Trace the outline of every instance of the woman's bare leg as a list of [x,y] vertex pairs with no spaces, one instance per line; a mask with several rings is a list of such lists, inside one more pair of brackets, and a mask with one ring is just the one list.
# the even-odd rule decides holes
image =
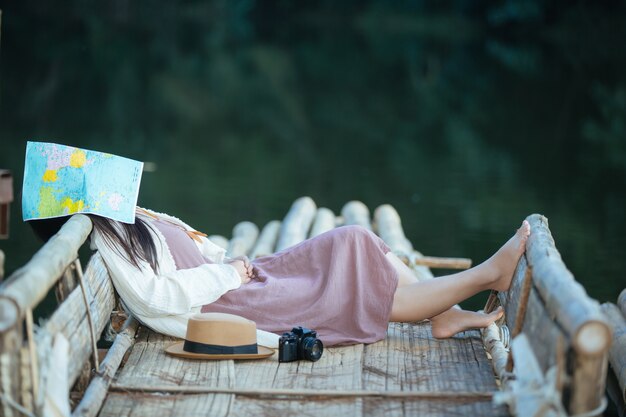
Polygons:
[[392,252],[387,252],[386,257],[389,261],[394,267],[398,273],[398,288],[403,287],[412,284],[418,283],[419,279],[415,276],[410,268],[397,256]]
[[[457,306],[453,306],[440,314],[430,318],[432,329],[432,333],[435,338],[448,338],[461,331],[473,328],[483,328],[494,322],[501,317],[504,313],[501,308],[489,314],[464,310]],[[393,252],[388,252],[386,256],[392,265],[396,268],[399,277],[398,288],[419,282],[419,280],[407,266]]]
[[[486,316],[491,320],[486,325],[494,320],[495,315],[485,315],[479,313],[465,312],[479,315],[460,315],[458,310],[447,312],[451,307],[475,294],[484,290],[493,289],[502,291],[508,289],[516,265],[525,248],[525,244],[530,232],[530,225],[525,220],[513,237],[498,250],[491,258],[474,268],[454,274],[420,282],[411,282],[402,278],[403,274],[399,271],[401,284],[395,294],[390,321],[416,321],[432,318],[434,326],[448,329],[437,333],[444,335],[455,329],[460,328],[454,333],[469,328],[465,326],[478,321],[478,325],[469,327],[480,327]],[[463,326],[456,326],[454,322],[457,322]]]

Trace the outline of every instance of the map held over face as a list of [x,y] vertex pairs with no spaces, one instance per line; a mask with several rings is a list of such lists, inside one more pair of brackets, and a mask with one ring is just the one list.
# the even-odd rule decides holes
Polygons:
[[141,162],[110,154],[57,144],[40,142],[28,142],[26,150],[22,202],[23,220],[31,220],[57,217],[80,213],[90,213],[126,223],[134,223],[136,207],[143,165]]

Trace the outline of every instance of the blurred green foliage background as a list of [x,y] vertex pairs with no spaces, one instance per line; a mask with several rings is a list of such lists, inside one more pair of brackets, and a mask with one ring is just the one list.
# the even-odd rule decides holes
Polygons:
[[[306,194],[338,213],[345,201],[360,199],[372,209],[389,202],[399,210],[408,238],[426,255],[486,258],[511,234],[525,216],[538,211],[548,217],[557,244],[567,265],[595,299],[614,301],[626,282],[626,53],[626,9],[624,1],[373,1],[277,1],[229,0],[172,2],[152,0],[69,0],[58,2],[23,0],[3,7],[0,58],[0,167],[13,170],[17,197],[12,209],[11,239],[0,243],[7,256],[8,273],[25,263],[40,245],[21,222],[20,193],[25,140],[51,141],[113,153],[149,162],[153,170],[144,174],[139,204],[180,217],[206,233],[229,235],[235,223],[247,219],[260,225],[282,218],[295,198]],[[480,306],[484,297],[468,306]]]

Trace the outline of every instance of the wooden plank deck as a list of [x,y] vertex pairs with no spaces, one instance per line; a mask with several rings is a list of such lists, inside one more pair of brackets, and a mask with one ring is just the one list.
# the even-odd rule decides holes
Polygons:
[[[176,340],[142,328],[125,365],[119,372],[99,416],[219,416],[228,417],[258,415],[278,416],[292,414],[318,416],[342,415],[349,416],[439,416],[470,415],[509,416],[506,407],[492,405],[489,397],[463,398],[462,393],[489,393],[497,390],[492,369],[477,331],[468,331],[446,340],[432,339],[429,323],[410,324],[394,323],[389,325],[388,338],[378,343],[326,349],[321,360],[314,363],[306,361],[279,363],[276,354],[268,359],[252,361],[199,361],[169,357],[163,349]],[[401,398],[385,396],[369,396],[375,392],[457,393],[460,397],[448,396],[442,398]],[[216,389],[222,392],[182,393],[180,389]],[[264,395],[250,393],[258,389],[266,391]],[[161,392],[153,392],[151,387],[162,387]],[[339,395],[354,394],[344,397],[331,396],[331,392]],[[323,392],[317,396],[311,395],[319,389]]]

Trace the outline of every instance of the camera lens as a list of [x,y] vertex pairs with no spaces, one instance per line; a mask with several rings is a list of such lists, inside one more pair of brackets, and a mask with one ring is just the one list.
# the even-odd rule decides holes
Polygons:
[[303,358],[313,362],[318,360],[321,358],[323,351],[323,345],[321,340],[312,337],[308,337],[303,339],[301,343],[301,355]]

